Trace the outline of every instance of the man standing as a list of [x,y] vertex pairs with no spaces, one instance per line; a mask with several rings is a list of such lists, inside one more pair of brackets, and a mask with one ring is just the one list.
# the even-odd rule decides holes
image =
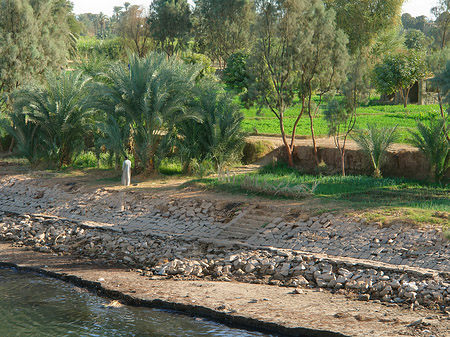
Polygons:
[[123,162],[122,169],[123,170],[122,177],[121,181],[123,186],[128,186],[130,185],[131,177],[131,161],[127,158],[129,157],[125,157],[125,161]]

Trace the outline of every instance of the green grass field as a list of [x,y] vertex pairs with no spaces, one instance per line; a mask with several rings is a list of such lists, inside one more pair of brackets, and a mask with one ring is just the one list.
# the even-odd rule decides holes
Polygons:
[[[430,119],[431,116],[439,114],[439,104],[421,106],[410,104],[406,109],[401,105],[371,105],[363,107],[357,108],[357,115],[356,128],[364,129],[368,123],[378,125],[378,127],[393,127],[398,124],[399,142],[408,143],[409,135],[409,129],[415,129],[418,120],[422,121]],[[258,134],[280,134],[280,128],[278,119],[268,108],[264,108],[260,111],[255,107],[249,109],[241,108],[245,118],[242,123],[243,131],[254,134],[256,129]],[[327,124],[323,117],[323,110],[327,106],[323,104],[314,123],[316,136],[320,137],[328,135],[328,129]],[[290,134],[296,118],[300,110],[300,105],[295,105],[285,112],[285,131]],[[299,136],[310,136],[310,124],[308,115],[304,113],[298,125],[296,135]]]

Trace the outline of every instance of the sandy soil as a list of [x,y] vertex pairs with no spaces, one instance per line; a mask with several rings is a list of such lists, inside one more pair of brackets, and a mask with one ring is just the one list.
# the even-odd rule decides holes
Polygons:
[[[281,137],[277,135],[269,136],[271,135],[254,135],[246,138],[250,141],[266,141],[270,142],[275,146],[283,146],[283,142]],[[327,147],[334,148],[335,144],[332,137],[323,137],[316,139],[316,145],[320,147]],[[295,140],[295,146],[312,146],[312,140],[310,136],[298,136]],[[417,149],[411,145],[398,143],[400,144],[393,144],[389,149],[393,151],[404,150],[413,151],[417,151]],[[354,150],[359,149],[359,146],[351,139],[347,139],[346,148]],[[290,142],[290,137],[287,141]]]

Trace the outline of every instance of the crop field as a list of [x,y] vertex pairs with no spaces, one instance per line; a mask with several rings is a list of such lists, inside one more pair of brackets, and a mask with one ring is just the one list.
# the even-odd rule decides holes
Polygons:
[[257,172],[242,174],[226,178],[222,177],[203,179],[202,181],[206,187],[223,190],[234,193],[244,193],[248,195],[259,195],[295,199],[303,199],[309,197],[319,198],[323,201],[335,201],[344,203],[353,207],[383,207],[387,205],[394,207],[406,207],[417,210],[439,211],[450,212],[449,200],[450,192],[450,186],[410,180],[401,178],[376,178],[365,176],[318,176],[303,174],[294,168],[290,168],[284,163],[279,163],[275,166],[270,165],[262,168]]
[[[357,119],[355,128],[364,129],[368,123],[375,124],[379,127],[393,127],[398,124],[399,142],[408,143],[409,135],[409,129],[413,129],[417,126],[417,121],[425,121],[429,119],[434,115],[439,115],[439,104],[427,105],[417,105],[409,104],[406,109],[401,105],[373,105],[357,108]],[[243,130],[248,133],[269,134],[280,134],[280,128],[278,119],[268,108],[264,108],[259,111],[254,107],[249,109],[241,108],[245,118],[242,123]],[[323,109],[327,106],[323,103],[314,122],[315,132],[317,136],[328,136],[328,131],[327,124],[323,117]],[[285,131],[290,134],[296,118],[302,106],[296,104],[285,112]],[[298,125],[296,134],[299,136],[310,136],[310,129],[309,116],[305,112]]]

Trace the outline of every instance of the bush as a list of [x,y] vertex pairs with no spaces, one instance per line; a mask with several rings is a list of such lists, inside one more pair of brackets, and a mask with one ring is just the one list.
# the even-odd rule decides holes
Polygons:
[[196,65],[200,65],[202,66],[202,70],[200,71],[199,78],[203,78],[204,77],[215,73],[215,69],[211,66],[212,62],[211,62],[210,58],[203,54],[195,53],[190,53],[188,54],[183,56],[182,59],[186,64]]
[[445,121],[435,118],[430,120],[429,125],[418,121],[417,128],[418,131],[411,131],[411,140],[414,145],[418,147],[421,152],[427,157],[430,165],[430,180],[440,182],[443,178],[446,172],[450,167],[450,145],[446,138]]
[[377,178],[382,177],[381,166],[386,156],[386,154],[390,146],[398,139],[396,131],[397,130],[397,126],[390,128],[389,127],[379,128],[374,124],[367,124],[367,130],[356,130],[354,135],[352,137],[355,142],[359,145],[364,153],[370,157],[374,171],[373,175]]
[[241,52],[232,54],[228,59],[226,67],[223,74],[223,80],[229,89],[236,90],[237,92],[241,92],[245,90],[248,86],[249,76],[247,70],[247,61],[249,56]]
[[182,168],[181,161],[180,161],[176,159],[175,159],[166,158],[162,159],[158,166],[158,169],[161,174],[168,175],[177,175],[182,173]]

